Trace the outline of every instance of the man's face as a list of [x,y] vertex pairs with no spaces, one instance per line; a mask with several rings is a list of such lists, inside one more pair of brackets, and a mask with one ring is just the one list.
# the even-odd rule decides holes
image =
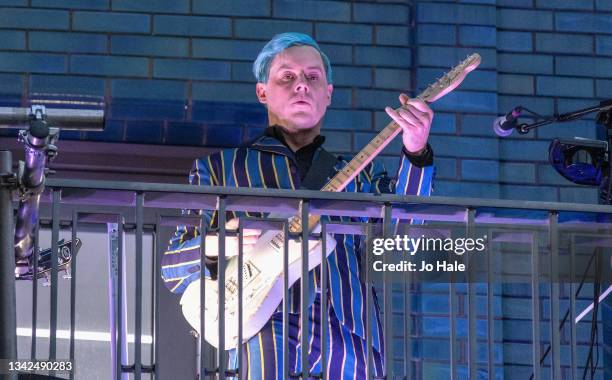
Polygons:
[[271,124],[280,124],[289,132],[295,132],[307,130],[313,128],[319,124],[331,102],[331,97],[333,86],[327,83],[323,61],[319,53],[312,46],[294,46],[283,51],[274,58],[270,66],[268,83],[257,83],[256,91],[259,101],[267,106],[269,116]]

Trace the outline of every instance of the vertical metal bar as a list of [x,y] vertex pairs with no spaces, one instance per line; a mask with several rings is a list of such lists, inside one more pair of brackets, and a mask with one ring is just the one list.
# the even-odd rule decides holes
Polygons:
[[36,352],[37,330],[37,316],[38,306],[37,302],[38,296],[38,278],[36,274],[38,273],[38,262],[40,251],[39,237],[40,223],[37,223],[34,231],[33,272],[35,275],[33,276],[32,297],[32,321],[31,344],[31,359],[34,360],[36,359]]
[[123,277],[123,232],[124,234],[123,218],[119,215],[117,226],[117,280],[115,288],[116,293],[116,317],[115,321],[116,325],[116,332],[117,336],[116,345],[117,358],[116,363],[116,377],[118,380],[123,378],[122,370],[123,354],[123,336],[122,331],[124,327],[122,317],[123,293],[122,289]]
[[[321,329],[320,335],[321,339],[321,362],[322,366],[321,373],[323,380],[327,379],[327,358],[326,354],[327,344],[327,319],[328,321],[327,312],[328,314],[327,305],[327,280],[328,282],[327,256],[326,247],[327,247],[326,224],[325,220],[321,220],[322,245],[321,260],[321,277],[320,275],[321,283],[320,325]],[[366,334],[368,334],[367,327],[366,328]]]
[[407,277],[404,288],[405,297],[404,298],[405,305],[404,316],[404,329],[405,341],[404,350],[405,354],[404,359],[404,371],[406,380],[412,380],[412,355],[413,357],[412,348],[412,302],[411,289],[413,276],[411,272],[407,272]]
[[134,332],[135,336],[134,349],[134,380],[140,380],[142,368],[141,350],[142,330],[142,287],[143,235],[143,216],[144,194],[140,192],[136,194],[136,219],[135,246],[136,244],[135,271],[136,280],[135,289],[135,328]]
[[[387,379],[392,379],[393,377],[392,363],[393,355],[393,347],[392,342],[393,338],[392,327],[392,283],[384,281],[383,283],[384,311],[384,349],[385,353],[384,358],[384,369]],[[383,211],[383,236],[386,238],[390,238],[392,233],[392,218],[391,220],[392,207],[389,203],[385,203]],[[383,261],[385,261],[388,255],[383,255]]]
[[454,281],[454,277],[451,272],[451,281],[449,284],[449,314],[450,336],[450,379],[453,380],[457,379],[456,366],[457,358],[455,345],[456,341],[456,336],[455,313],[457,308],[456,303],[456,293]]
[[283,353],[282,367],[283,379],[289,379],[289,346],[288,342],[289,326],[289,294],[288,265],[289,255],[288,257],[289,245],[289,232],[288,223],[283,223],[283,234],[284,238],[283,247],[283,317],[283,339],[282,343]]
[[302,200],[301,214],[302,226],[301,238],[302,240],[302,250],[301,293],[301,305],[300,322],[301,340],[300,344],[301,354],[301,367],[302,379],[308,379],[310,367],[308,362],[309,332],[309,320],[307,308],[309,301],[309,277],[308,262],[309,232],[310,234],[308,217],[309,211],[309,200]]
[[569,318],[570,332],[571,365],[570,369],[571,373],[570,379],[577,379],[577,347],[575,318],[576,316],[576,299],[575,268],[575,250],[576,246],[575,239],[576,235],[572,233],[570,244],[570,314]]
[[489,244],[487,247],[486,255],[487,265],[487,338],[488,346],[487,344],[488,356],[487,354],[488,376],[489,379],[495,379],[495,352],[494,347],[495,347],[494,324],[494,303],[493,294],[494,290],[493,283],[493,256],[492,258],[493,251],[490,246],[492,243],[492,234],[491,230],[487,230],[487,240]]
[[200,279],[200,324],[199,328],[200,334],[198,338],[199,354],[199,377],[205,380],[207,373],[206,361],[207,357],[207,346],[205,338],[206,328],[205,320],[206,298],[206,280],[204,275],[206,267],[205,265],[206,261],[205,254],[206,250],[207,222],[205,213],[202,211],[200,223],[200,268],[201,272]]
[[50,295],[50,338],[49,359],[52,361],[56,359],[57,340],[56,339],[57,330],[58,294],[58,285],[57,281],[58,273],[58,248],[60,221],[60,206],[61,190],[56,189],[52,189],[52,233],[51,266],[50,280],[51,284]]
[[[78,213],[76,209],[74,209],[72,216],[71,245],[71,250],[72,256],[70,274],[71,272],[70,285],[71,290],[70,293],[70,340],[69,357],[72,363],[75,363],[75,335],[76,313],[76,248],[77,244],[76,244],[78,225]],[[74,370],[70,372],[70,379],[74,379]]]
[[550,299],[551,305],[551,339],[552,358],[551,379],[561,379],[560,346],[559,293],[559,247],[558,224],[558,212],[549,212],[549,238],[551,250],[550,255],[551,277]]
[[531,293],[532,301],[532,354],[533,380],[541,380],[540,367],[540,357],[541,353],[540,346],[540,316],[539,293],[539,256],[537,232],[533,234],[532,245],[532,295]]
[[[468,264],[468,331],[468,351],[469,361],[468,365],[469,371],[469,379],[477,379],[477,331],[476,322],[477,318],[476,313],[476,299],[477,301],[476,287],[474,283],[474,269],[472,265],[469,265],[472,260],[472,255],[466,255]],[[475,232],[475,209],[469,207],[466,211],[466,238],[474,238]]]
[[365,277],[366,299],[366,345],[367,349],[366,358],[366,366],[367,380],[371,380],[373,377],[373,359],[372,332],[373,328],[372,323],[373,294],[372,295],[373,288],[371,279],[370,260],[372,254],[373,228],[371,223],[367,224],[366,238],[367,248],[365,258]]
[[218,376],[219,380],[224,380],[226,375],[225,371],[226,367],[225,356],[225,260],[226,254],[225,250],[226,236],[226,231],[225,227],[226,221],[226,198],[223,196],[218,196],[218,224],[219,228],[218,251],[218,281],[219,297],[218,314],[219,318],[218,331],[219,335],[218,360],[218,365],[219,371]]
[[[153,293],[152,314],[153,338],[152,351],[153,365],[157,368],[157,363],[159,363],[160,359],[159,354],[157,334],[159,330],[159,318],[156,316],[159,309],[159,298],[158,287],[162,286],[161,283],[161,260],[162,251],[161,230],[161,216],[158,212],[156,216],[156,221],[154,229],[154,239],[155,245],[154,249],[153,264],[154,269],[152,274],[153,278]],[[154,378],[158,380],[157,369],[154,374]]]
[[[9,187],[0,186],[0,290],[0,310],[3,310],[0,314],[0,358],[12,360],[17,360],[16,314],[15,275],[15,261],[13,241],[14,237],[13,210],[11,191]],[[12,156],[10,151],[6,150],[0,150],[0,176],[6,175],[7,176],[12,173]],[[17,374],[11,374],[6,377],[12,380],[17,378]]]
[[238,291],[237,297],[238,315],[238,347],[237,349],[239,378],[242,377],[243,371],[243,365],[244,365],[242,356],[243,352],[243,347],[242,343],[243,339],[243,281],[244,278],[243,273],[243,259],[244,252],[243,248],[244,232],[241,223],[239,223],[239,241],[237,273]]

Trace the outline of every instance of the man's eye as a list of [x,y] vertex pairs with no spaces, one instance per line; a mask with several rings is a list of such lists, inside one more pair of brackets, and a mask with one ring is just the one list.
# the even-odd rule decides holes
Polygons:
[[291,74],[284,74],[282,78],[285,80],[289,80],[293,79],[293,75]]
[[308,77],[309,80],[314,81],[318,80],[318,76],[314,75],[312,75]]

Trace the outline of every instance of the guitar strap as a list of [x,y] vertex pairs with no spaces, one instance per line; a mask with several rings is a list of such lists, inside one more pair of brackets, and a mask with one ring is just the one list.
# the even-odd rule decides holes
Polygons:
[[301,184],[301,189],[316,190],[320,190],[335,173],[335,166],[338,161],[337,157],[320,147],[314,157],[310,168]]

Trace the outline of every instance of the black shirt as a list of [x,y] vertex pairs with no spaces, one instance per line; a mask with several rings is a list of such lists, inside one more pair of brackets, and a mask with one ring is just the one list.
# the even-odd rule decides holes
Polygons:
[[[294,153],[300,180],[303,181],[311,166],[315,151],[325,142],[325,137],[319,134],[311,143],[299,149]],[[277,139],[291,150],[287,143],[280,127],[275,125],[267,128],[265,132],[265,136],[273,137]]]

